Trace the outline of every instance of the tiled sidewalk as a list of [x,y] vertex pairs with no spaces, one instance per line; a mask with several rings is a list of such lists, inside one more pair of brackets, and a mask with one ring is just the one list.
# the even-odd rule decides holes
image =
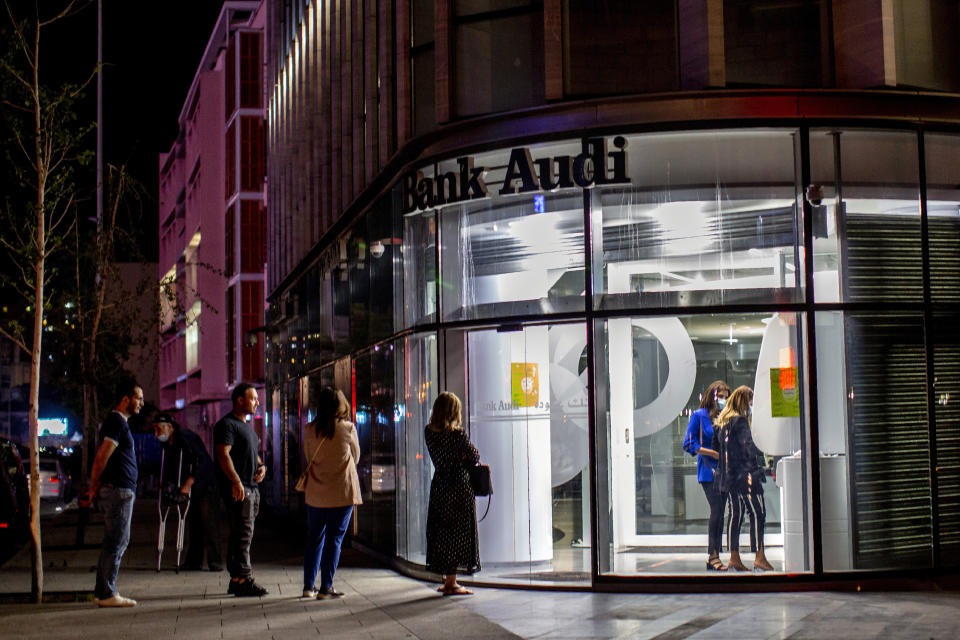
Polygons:
[[[135,513],[134,538],[120,571],[120,592],[141,602],[132,609],[97,609],[90,600],[97,548],[69,549],[75,533],[70,512],[44,529],[46,580],[47,593],[80,591],[74,601],[42,604],[0,604],[0,637],[57,640],[72,638],[130,638],[141,640],[168,638],[380,639],[615,638],[670,640],[720,638],[755,639],[786,639],[841,638],[845,640],[901,638],[946,640],[956,637],[960,616],[959,592],[695,594],[616,594],[476,588],[474,597],[440,598],[433,584],[417,581],[379,567],[357,552],[346,551],[335,585],[346,594],[341,600],[309,601],[301,598],[301,545],[259,522],[253,550],[256,578],[271,591],[263,599],[241,599],[226,595],[227,573],[155,571],[156,523],[155,504],[143,500]],[[30,591],[29,550],[23,550],[0,570],[0,601],[13,593]],[[91,526],[86,542],[99,542],[102,526]],[[172,567],[172,527],[168,524],[169,539],[165,567]]]

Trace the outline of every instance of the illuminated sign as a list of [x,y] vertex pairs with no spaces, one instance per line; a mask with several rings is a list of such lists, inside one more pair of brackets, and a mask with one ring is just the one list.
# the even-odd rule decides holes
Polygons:
[[[582,142],[582,152],[576,156],[562,155],[551,157],[533,158],[528,147],[512,148],[499,194],[506,195],[577,187],[588,188],[598,185],[630,183],[630,179],[626,174],[627,169],[626,138],[617,135],[612,142],[615,150],[608,152],[606,138],[585,138]],[[403,176],[402,213],[406,214],[418,210],[427,210],[441,205],[489,197],[488,187],[484,179],[486,167],[474,167],[473,157],[457,157],[458,170],[426,178],[421,170],[409,172]],[[608,167],[608,157],[612,162],[612,167]]]
[[67,435],[68,429],[68,418],[42,418],[38,420],[38,432],[39,436],[58,436]]

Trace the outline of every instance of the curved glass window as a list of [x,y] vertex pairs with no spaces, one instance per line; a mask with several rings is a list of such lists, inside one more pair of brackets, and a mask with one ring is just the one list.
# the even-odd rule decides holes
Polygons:
[[814,209],[814,293],[816,302],[921,301],[923,294],[917,135],[912,132],[849,130],[818,130],[810,132],[811,180],[822,189],[822,201]]
[[934,301],[945,302],[960,302],[960,135],[925,134],[927,193],[927,204],[931,278],[931,294]]
[[595,190],[591,203],[591,225],[594,244],[595,304],[600,309],[691,306],[752,302],[786,302],[802,300],[802,240],[797,212],[797,165],[794,131],[756,131],[700,132],[627,137],[629,187],[603,187]]
[[[711,573],[707,558],[717,550],[738,549],[746,566],[762,565],[761,548],[773,571],[802,572],[811,568],[811,537],[808,519],[808,439],[803,348],[805,331],[802,314],[769,312],[748,314],[611,318],[596,327],[597,438],[604,486],[598,488],[599,512],[610,516],[600,519],[600,572],[627,575]],[[705,394],[717,380],[732,390],[745,386],[753,390],[748,429],[742,449],[724,451],[716,438],[718,417],[696,412],[704,406]],[[727,494],[707,459],[712,451],[728,456],[731,478],[748,467],[753,470],[751,490],[733,481]]]
[[[585,287],[583,190],[569,187],[552,193],[523,193],[524,183],[519,177],[503,184],[512,171],[520,171],[519,165],[510,163],[512,154],[503,151],[475,157],[474,165],[486,167],[484,178],[491,197],[445,207],[441,212],[441,272],[440,294],[443,320],[447,321],[520,315],[583,311]],[[580,143],[544,145],[528,150],[534,158],[552,158],[562,155],[571,158],[581,152]],[[457,164],[438,167],[436,175],[457,171]]]

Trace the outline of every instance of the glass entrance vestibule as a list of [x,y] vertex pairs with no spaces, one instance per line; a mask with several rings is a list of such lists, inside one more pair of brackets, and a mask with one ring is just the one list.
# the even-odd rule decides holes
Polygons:
[[422,432],[437,392],[450,389],[464,399],[464,426],[493,472],[494,496],[477,500],[482,581],[536,584],[587,584],[607,577],[688,576],[715,579],[744,573],[709,568],[710,493],[685,442],[693,434],[709,449],[694,416],[713,382],[752,389],[748,436],[756,450],[753,503],[722,502],[721,562],[728,563],[732,541],[750,569],[759,546],[778,576],[945,566],[959,546],[960,475],[954,461],[960,453],[960,338],[956,338],[960,275],[960,135],[927,131],[817,127],[725,129],[595,137],[463,154],[415,167],[332,244],[286,295],[285,317],[270,346],[273,498],[296,509],[295,482],[304,461],[296,439],[311,411],[309,390],[317,384],[336,384],[351,398],[363,450],[360,471],[365,504],[357,510],[356,541],[416,566],[425,561],[425,525],[432,469]]

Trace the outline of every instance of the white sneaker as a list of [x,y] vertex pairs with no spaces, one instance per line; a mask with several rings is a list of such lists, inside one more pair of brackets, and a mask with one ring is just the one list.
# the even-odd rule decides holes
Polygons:
[[137,605],[136,601],[132,599],[124,597],[118,594],[114,594],[113,596],[103,599],[94,598],[95,604],[99,607],[132,607]]

